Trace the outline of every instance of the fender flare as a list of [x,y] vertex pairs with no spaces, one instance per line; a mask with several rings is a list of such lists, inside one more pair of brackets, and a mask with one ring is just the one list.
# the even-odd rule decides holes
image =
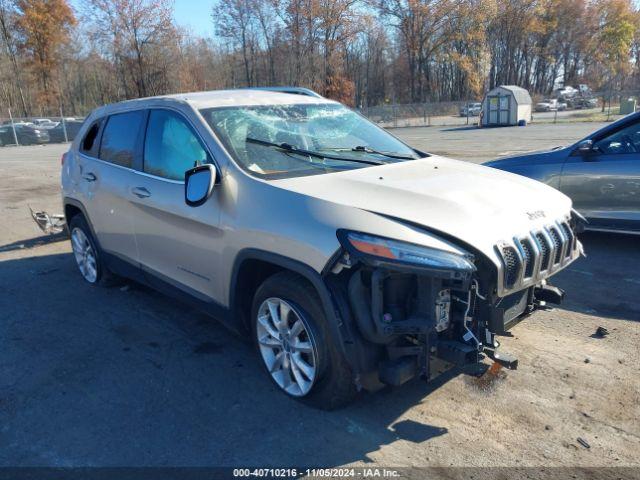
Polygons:
[[300,275],[311,283],[319,295],[325,314],[334,337],[338,340],[340,350],[347,360],[351,367],[353,372],[357,374],[359,369],[359,362],[353,348],[354,341],[349,328],[344,321],[337,303],[329,287],[321,274],[308,265],[300,261],[271,252],[258,249],[248,248],[240,251],[235,259],[232,272],[230,286],[229,305],[233,313],[233,317],[237,318],[238,313],[236,309],[238,274],[243,263],[248,260],[257,260],[267,262]]
[[89,216],[84,205],[80,201],[70,197],[64,197],[63,202],[63,207],[65,218],[66,225],[68,229],[69,220],[66,215],[67,206],[72,206],[79,209],[87,223],[91,231],[92,237],[93,235],[93,240],[97,243],[99,248],[101,248],[96,232]]

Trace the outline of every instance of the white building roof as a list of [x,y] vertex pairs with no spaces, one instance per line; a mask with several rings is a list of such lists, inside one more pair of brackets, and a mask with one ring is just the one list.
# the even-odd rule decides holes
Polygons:
[[514,85],[501,85],[492,90],[500,89],[504,89],[510,91],[513,95],[516,101],[519,105],[532,104],[532,100],[528,91],[521,87]]

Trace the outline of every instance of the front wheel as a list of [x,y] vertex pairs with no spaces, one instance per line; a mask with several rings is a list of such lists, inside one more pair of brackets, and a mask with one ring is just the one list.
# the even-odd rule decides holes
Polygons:
[[334,409],[349,403],[356,393],[351,373],[332,333],[321,302],[315,289],[301,277],[288,271],[271,276],[260,286],[254,298],[252,313],[253,334],[258,352],[271,379],[286,394],[320,409]]

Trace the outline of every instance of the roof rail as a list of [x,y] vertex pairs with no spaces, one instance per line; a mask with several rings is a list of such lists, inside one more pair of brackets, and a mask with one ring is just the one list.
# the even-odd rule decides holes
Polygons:
[[301,87],[285,86],[281,86],[279,87],[251,87],[250,89],[256,90],[260,90],[278,92],[283,93],[300,95],[313,97],[318,98],[323,98],[320,94],[310,89]]

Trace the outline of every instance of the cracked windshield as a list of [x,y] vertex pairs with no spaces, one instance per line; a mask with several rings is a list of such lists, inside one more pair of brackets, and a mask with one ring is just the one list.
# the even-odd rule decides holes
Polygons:
[[319,174],[420,158],[418,153],[388,133],[346,107],[334,104],[296,104],[244,107],[212,108],[201,112],[216,134],[240,166],[252,174],[266,178],[283,178]]

